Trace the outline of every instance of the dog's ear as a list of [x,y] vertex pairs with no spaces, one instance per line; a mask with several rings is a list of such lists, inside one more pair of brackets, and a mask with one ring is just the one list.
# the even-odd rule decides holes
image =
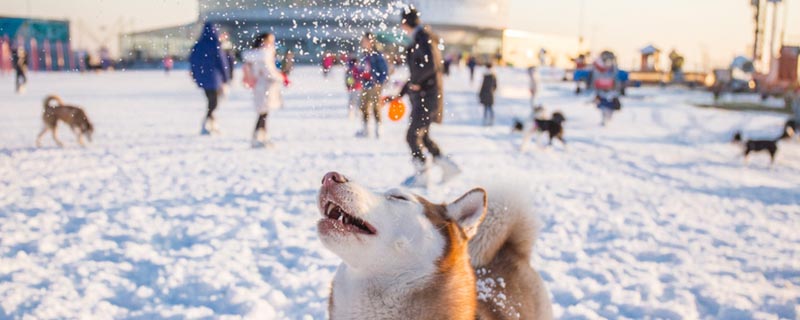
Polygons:
[[469,240],[477,233],[478,227],[485,217],[487,210],[487,194],[485,190],[481,188],[477,188],[468,192],[453,202],[446,206],[448,217],[457,223],[465,233]]

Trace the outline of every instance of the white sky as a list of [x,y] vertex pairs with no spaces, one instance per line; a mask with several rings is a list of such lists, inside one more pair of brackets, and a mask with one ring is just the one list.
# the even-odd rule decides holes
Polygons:
[[[611,49],[617,52],[624,67],[630,67],[638,57],[637,49],[651,43],[665,50],[676,48],[687,56],[687,68],[701,67],[706,59],[711,66],[726,65],[735,55],[748,53],[752,38],[752,14],[748,0],[510,0],[512,5],[509,25],[513,28],[528,31],[571,36],[578,35],[581,2],[585,4],[584,36],[594,50]],[[197,18],[197,0],[2,0],[0,14],[17,16],[30,14],[37,17],[64,18],[72,20],[74,40],[76,47],[96,46],[96,41],[112,41],[120,31],[142,30],[191,22]],[[788,0],[789,29],[787,35],[789,42],[800,44],[800,0]],[[708,59],[703,58],[705,52]]]

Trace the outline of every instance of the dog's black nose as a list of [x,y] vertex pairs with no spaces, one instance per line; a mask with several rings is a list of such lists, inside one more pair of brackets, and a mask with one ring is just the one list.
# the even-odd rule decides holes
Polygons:
[[344,183],[348,182],[347,178],[343,175],[337,172],[330,172],[326,174],[325,175],[322,180],[322,184],[323,186],[327,186],[336,184],[340,183]]

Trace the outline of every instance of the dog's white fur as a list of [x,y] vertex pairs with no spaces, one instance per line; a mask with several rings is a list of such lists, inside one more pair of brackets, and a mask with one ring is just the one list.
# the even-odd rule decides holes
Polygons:
[[[373,193],[354,183],[344,186],[329,194],[320,193],[320,204],[331,200],[349,213],[371,224],[377,231],[376,235],[347,234],[319,235],[323,245],[344,259],[333,280],[329,310],[331,319],[420,319],[432,314],[431,307],[415,303],[410,297],[431,286],[436,286],[437,264],[446,252],[447,240],[426,215],[425,200],[397,188],[383,194]],[[490,194],[487,215],[486,192],[477,188],[446,206],[448,217],[457,222],[469,240],[469,255],[473,266],[480,269],[486,278],[493,277],[491,264],[507,240],[525,242],[517,245],[532,247],[538,225],[524,196],[511,194],[506,190]],[[496,311],[509,315],[508,319],[519,318],[521,314],[515,308],[514,298],[518,298],[536,305],[537,311],[535,318],[547,319],[552,317],[547,293],[542,283],[536,283],[538,290],[524,297],[509,297],[510,301],[498,301],[505,309]],[[490,304],[489,309],[500,309],[498,305],[484,299],[484,303]],[[529,259],[522,264],[530,268]],[[534,280],[541,281],[536,273]],[[479,271],[478,282],[482,278]]]

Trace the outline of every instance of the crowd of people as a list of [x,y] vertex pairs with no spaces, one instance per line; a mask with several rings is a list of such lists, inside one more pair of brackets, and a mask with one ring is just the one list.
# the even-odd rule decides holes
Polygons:
[[[375,34],[367,32],[361,36],[358,53],[341,57],[326,51],[321,57],[322,76],[327,77],[339,60],[345,65],[344,87],[347,93],[347,108],[350,119],[359,116],[362,126],[354,135],[359,138],[382,137],[382,106],[407,96],[411,105],[406,139],[415,171],[403,184],[410,187],[426,186],[431,182],[430,169],[438,166],[443,173],[442,181],[446,181],[460,173],[460,168],[448,157],[431,137],[431,124],[443,122],[444,104],[443,76],[449,73],[450,65],[462,61],[469,71],[470,82],[474,82],[476,70],[481,66],[486,68],[477,94],[478,102],[483,108],[483,126],[492,126],[495,122],[495,93],[498,88],[497,75],[491,59],[480,62],[476,56],[461,55],[444,57],[439,47],[434,44],[439,37],[428,27],[423,25],[418,11],[411,6],[403,11],[400,28],[412,39],[403,52],[409,73],[408,78],[397,93],[384,95],[394,60],[387,59]],[[294,54],[289,50],[281,61],[277,59],[274,33],[264,33],[256,36],[251,49],[242,53],[244,86],[252,90],[256,121],[252,141],[252,148],[265,148],[272,145],[267,130],[268,115],[283,106],[281,85],[288,86],[290,82],[288,77],[294,66]],[[193,77],[207,99],[207,111],[200,134],[208,135],[219,131],[214,115],[220,96],[225,94],[226,84],[232,80],[233,62],[220,43],[218,32],[212,24],[206,24],[189,60]],[[575,60],[577,65],[589,70],[587,88],[593,90],[597,109],[602,113],[602,126],[609,122],[616,111],[620,109],[618,71],[616,59],[613,53],[605,51],[590,66],[583,55]],[[537,103],[537,95],[540,90],[539,72],[535,66],[527,69],[529,79],[531,120],[540,120],[544,113],[542,105]]]
[[[405,50],[405,60],[409,69],[409,78],[398,94],[384,98],[383,91],[390,75],[390,64],[382,53],[375,34],[368,32],[363,35],[360,42],[360,57],[348,59],[345,82],[348,93],[348,108],[351,114],[360,109],[363,128],[356,133],[356,137],[370,137],[369,120],[374,118],[374,135],[377,139],[382,135],[381,124],[381,108],[386,102],[408,96],[412,106],[409,118],[409,126],[406,137],[415,171],[403,184],[412,187],[426,186],[430,183],[429,173],[432,166],[441,167],[443,174],[442,180],[446,181],[460,173],[459,167],[445,155],[431,137],[431,123],[442,123],[444,112],[443,74],[444,70],[442,53],[432,40],[438,38],[429,28],[423,25],[417,10],[409,7],[402,12],[401,28],[413,41]],[[264,148],[272,145],[268,137],[267,122],[269,113],[283,106],[281,84],[289,86],[288,76],[293,66],[293,60],[289,52],[277,68],[275,37],[272,33],[262,33],[256,37],[250,50],[243,52],[243,82],[253,93],[253,103],[257,118],[252,141],[252,148]],[[207,111],[201,127],[201,135],[207,135],[220,132],[214,114],[218,106],[220,96],[224,96],[228,84],[232,81],[234,67],[231,54],[225,52],[214,24],[207,23],[191,52],[189,59],[192,77],[207,99]],[[322,73],[326,78],[336,62],[333,54],[325,54],[322,58]]]
[[[391,88],[388,83],[398,56],[387,57],[375,33],[367,32],[361,35],[358,52],[348,56],[338,56],[326,51],[321,57],[322,75],[327,77],[337,61],[344,61],[348,116],[354,119],[358,113],[362,126],[354,135],[359,138],[382,137],[382,106],[405,97],[410,101],[409,123],[406,138],[415,172],[405,180],[404,185],[415,187],[429,185],[431,168],[439,167],[443,173],[442,180],[446,181],[459,174],[461,170],[443,151],[431,136],[432,123],[442,123],[444,115],[444,98],[443,77],[449,73],[452,64],[463,65],[468,68],[470,83],[474,82],[476,70],[480,67],[486,68],[477,94],[477,104],[483,107],[483,126],[493,126],[495,122],[495,94],[498,89],[498,79],[494,62],[501,58],[479,60],[477,56],[460,53],[444,57],[437,43],[438,36],[422,22],[418,11],[412,7],[403,9],[400,27],[412,41],[401,51],[408,69],[408,79],[397,92],[384,93]],[[253,148],[266,148],[273,145],[269,138],[268,125],[269,114],[283,107],[282,87],[290,86],[289,77],[294,67],[294,54],[290,49],[278,60],[274,33],[260,33],[253,39],[250,48],[241,53],[243,85],[251,91],[255,120],[251,144]],[[220,131],[214,114],[234,77],[235,56],[231,45],[213,24],[206,23],[189,56],[190,71],[195,83],[202,91],[206,101],[206,111],[200,130],[201,135],[212,135]],[[587,55],[581,55],[574,59],[576,66],[575,80],[586,83],[586,89],[593,92],[595,105],[601,114],[601,124],[606,125],[621,107],[619,98],[622,93],[616,57],[612,52],[604,51],[591,64]],[[541,83],[538,69],[532,65],[526,70],[529,81],[531,121],[542,120],[544,107],[537,101]],[[16,72],[15,88],[19,92],[24,91],[27,80],[27,58],[23,47],[12,51],[12,63]],[[679,78],[682,71],[683,57],[674,52],[671,56],[673,63],[671,71]],[[164,69],[168,74],[174,65],[173,57],[166,57],[163,62]]]

